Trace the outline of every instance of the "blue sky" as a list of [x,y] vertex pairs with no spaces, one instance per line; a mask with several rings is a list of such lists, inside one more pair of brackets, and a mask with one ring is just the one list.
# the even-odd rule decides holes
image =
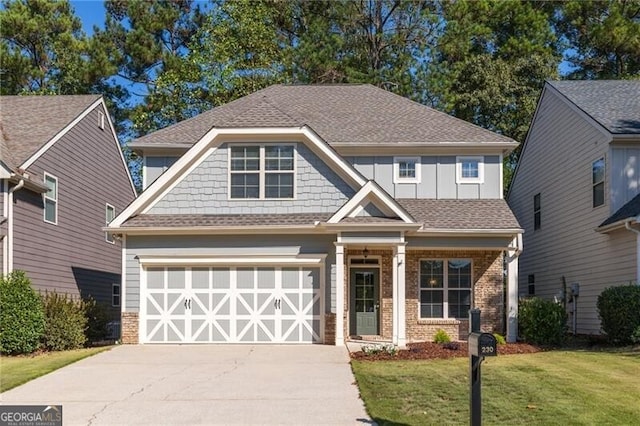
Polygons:
[[76,15],[81,19],[84,31],[89,35],[93,34],[93,26],[96,25],[101,28],[104,28],[105,14],[104,1],[100,0],[76,0],[70,2],[75,10]]

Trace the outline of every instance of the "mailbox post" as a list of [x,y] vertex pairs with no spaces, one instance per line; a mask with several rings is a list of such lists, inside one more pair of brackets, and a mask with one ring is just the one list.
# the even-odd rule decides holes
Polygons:
[[485,356],[497,356],[497,343],[495,338],[491,333],[480,333],[480,315],[481,311],[478,309],[469,310],[470,332],[468,339],[468,343],[470,363],[470,422],[471,426],[481,426],[482,422],[481,417],[482,408],[481,399],[481,363]]

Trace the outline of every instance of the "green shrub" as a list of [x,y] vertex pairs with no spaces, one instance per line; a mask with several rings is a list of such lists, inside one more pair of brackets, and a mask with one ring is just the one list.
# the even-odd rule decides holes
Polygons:
[[83,301],[85,311],[85,315],[87,319],[87,326],[86,331],[87,343],[91,343],[105,340],[109,333],[107,326],[110,319],[108,311],[104,304],[96,302],[96,300],[92,298],[88,298]]
[[451,342],[451,338],[444,330],[440,329],[439,328],[434,336],[434,342],[442,344]]
[[43,310],[39,294],[33,290],[24,272],[20,271],[15,271],[7,276],[0,279],[0,353],[5,354],[13,354],[30,353],[38,348],[45,326]]
[[535,344],[546,345],[557,345],[561,344],[566,336],[566,327],[567,315],[565,310],[560,304],[534,297],[521,300],[519,306],[518,327],[521,335],[525,341]]
[[610,287],[604,290],[599,296],[597,302],[597,307],[603,331],[611,342],[619,344],[631,343],[631,337],[637,327],[640,327],[640,286],[632,284],[622,286]]
[[494,336],[496,340],[498,345],[504,345],[506,344],[506,340],[505,340],[504,336],[501,335],[497,333],[493,333],[493,337]]
[[638,326],[634,331],[631,336],[631,342],[635,344],[640,344],[640,326]]
[[79,300],[75,300],[67,296],[53,292],[51,293],[46,293],[43,298],[43,302],[45,317],[45,331],[43,339],[43,344],[46,349],[51,350],[63,350],[74,349],[82,347],[86,341],[85,330],[87,326],[87,319],[85,315],[85,310],[83,302]]

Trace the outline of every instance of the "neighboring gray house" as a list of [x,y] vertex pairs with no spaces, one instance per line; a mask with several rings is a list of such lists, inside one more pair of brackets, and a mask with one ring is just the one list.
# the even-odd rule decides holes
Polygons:
[[[579,284],[577,301],[576,332],[583,334],[600,333],[600,325],[596,305],[598,295],[607,287],[640,280],[640,142],[640,81],[552,81],[545,84],[509,191],[508,202],[525,230],[524,251],[520,258],[520,273],[519,288],[521,296],[534,295],[549,299],[562,299],[563,278],[567,287],[567,301],[571,296],[571,284]],[[570,324],[575,323],[571,311]]]
[[467,338],[469,307],[482,308],[484,329],[501,331],[505,328],[503,253],[509,252],[509,339],[514,340],[517,303],[517,263],[521,229],[502,197],[502,158],[518,144],[511,140],[370,85],[275,85],[136,140],[130,146],[144,157],[145,192],[113,221],[108,229],[123,238],[123,341],[129,343],[251,343],[270,342],[343,344],[347,338],[386,340],[402,346],[408,341],[429,340],[441,328],[457,339]]
[[35,289],[69,294],[75,297],[91,295],[99,301],[114,307],[114,314],[119,314],[120,294],[121,256],[120,241],[114,239],[101,228],[135,199],[135,191],[103,99],[96,95],[73,96],[0,96],[0,204],[2,211],[1,246],[2,274],[17,270],[25,270]]

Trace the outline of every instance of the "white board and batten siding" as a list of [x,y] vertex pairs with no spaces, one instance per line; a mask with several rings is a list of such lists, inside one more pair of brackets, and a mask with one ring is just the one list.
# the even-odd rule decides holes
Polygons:
[[[519,288],[521,296],[528,294],[528,277],[533,274],[535,281],[535,295],[549,299],[559,294],[562,287],[562,276],[566,279],[567,287],[576,282],[580,284],[580,295],[578,299],[578,333],[591,334],[601,332],[596,305],[598,295],[607,287],[628,283],[636,278],[636,235],[624,229],[605,234],[594,231],[612,213],[610,186],[612,164],[608,136],[587,121],[552,90],[545,90],[521,158],[508,201],[525,232],[523,236],[524,250],[520,257]],[[592,208],[592,163],[603,156],[606,162],[605,205]],[[541,193],[541,228],[534,231],[534,195]]]

